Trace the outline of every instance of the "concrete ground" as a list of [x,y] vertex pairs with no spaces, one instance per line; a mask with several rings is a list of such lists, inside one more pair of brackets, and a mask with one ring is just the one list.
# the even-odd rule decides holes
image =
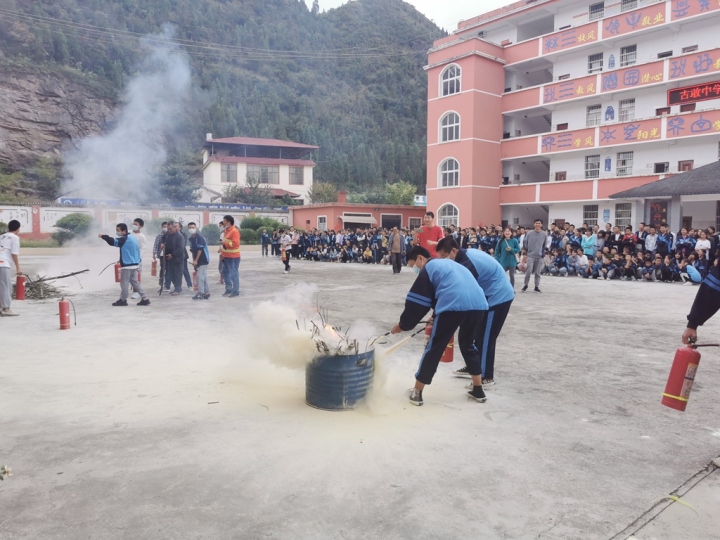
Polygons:
[[[246,249],[241,265],[241,297],[222,299],[213,267],[213,298],[202,302],[157,295],[157,285],[150,287],[151,307],[110,307],[118,295],[111,271],[96,275],[116,255],[109,247],[64,253],[23,251],[24,271],[47,273],[91,267],[94,271],[72,284],[78,324],[68,331],[58,330],[57,301],[14,303],[21,317],[0,319],[0,463],[12,467],[14,475],[0,483],[0,539],[311,539],[464,538],[570,540],[582,539],[701,540],[720,538],[717,505],[720,472],[707,465],[720,454],[720,364],[717,350],[705,349],[688,409],[684,414],[660,406],[661,394],[696,288],[677,285],[588,281],[572,278],[542,278],[543,294],[518,294],[499,344],[495,386],[484,405],[466,400],[463,380],[450,375],[461,364],[442,365],[420,409],[404,401],[422,348],[421,335],[381,363],[387,379],[367,406],[352,412],[325,412],[304,405],[304,372],[274,366],[256,347],[259,340],[267,351],[284,344],[287,328],[257,328],[250,320],[251,307],[268,298],[288,303],[295,293],[285,288],[295,283],[315,283],[334,324],[346,326],[366,321],[384,333],[397,321],[414,275],[409,270],[393,277],[390,267],[299,262],[284,276],[280,262]],[[720,340],[719,316],[701,329],[701,341]],[[656,502],[676,491],[701,514],[673,501]]]

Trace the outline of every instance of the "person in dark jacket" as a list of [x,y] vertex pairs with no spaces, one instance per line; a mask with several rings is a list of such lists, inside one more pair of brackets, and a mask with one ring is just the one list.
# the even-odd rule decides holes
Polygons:
[[262,256],[267,257],[269,256],[269,247],[271,244],[271,240],[270,236],[267,231],[267,229],[263,229],[261,236],[261,242]]
[[184,261],[182,265],[182,272],[188,289],[192,290],[193,286],[192,279],[189,272],[188,263],[189,258],[187,249],[188,245],[188,240],[187,236],[183,230],[183,226],[181,222],[176,222],[176,227],[183,239],[184,243],[183,249]]
[[205,239],[198,231],[197,226],[194,222],[189,222],[188,227],[189,241],[192,259],[192,264],[196,272],[197,285],[198,291],[196,295],[192,297],[193,300],[210,299],[210,293],[209,282],[207,274],[210,257],[209,248]]
[[687,324],[686,329],[682,335],[682,341],[685,345],[696,341],[698,337],[697,328],[709,320],[720,308],[720,268],[717,264],[713,264],[710,268],[697,293],[690,312],[687,316]]
[[174,221],[168,221],[168,232],[165,241],[164,250],[166,261],[166,271],[165,286],[168,290],[171,283],[174,287],[171,296],[178,296],[182,291],[183,266],[186,266],[186,256],[185,241],[184,237],[180,231],[179,225]]
[[150,305],[150,301],[138,279],[138,268],[141,261],[141,255],[138,241],[134,235],[128,233],[127,225],[119,222],[116,226],[116,238],[100,234],[98,236],[111,246],[120,248],[120,272],[121,294],[120,299],[111,305],[118,307],[128,305],[127,300],[128,299],[130,286],[140,294],[142,299],[137,305],[142,306]]

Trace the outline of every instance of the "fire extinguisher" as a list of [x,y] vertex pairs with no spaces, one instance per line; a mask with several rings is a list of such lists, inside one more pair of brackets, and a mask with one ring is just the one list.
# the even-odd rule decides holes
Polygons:
[[197,275],[197,271],[194,271],[192,275],[193,291],[196,292],[198,291],[198,284]]
[[[453,363],[454,338],[454,334],[450,339],[446,348],[442,356],[440,361],[446,363]],[[431,320],[426,324],[425,329],[425,342],[428,343],[432,335],[433,329],[434,320]]]
[[26,292],[26,279],[24,275],[18,274],[16,279],[15,300],[20,301],[24,301]]
[[680,411],[685,411],[686,409],[693,383],[701,357],[700,353],[696,350],[697,347],[720,346],[719,344],[709,344],[697,345],[691,342],[689,346],[685,347],[681,347],[677,349],[666,385],[661,402],[665,406]]
[[153,260],[152,262],[151,269],[151,277],[156,277],[157,275],[157,260]]
[[121,266],[119,262],[114,265],[115,277],[115,282],[118,283],[121,281],[121,276],[120,274],[121,270]]
[[70,317],[70,309],[71,303],[75,317],[75,325],[77,325],[76,310],[75,312],[74,304],[69,300],[67,300],[63,297],[59,302],[59,303],[60,330],[66,330],[71,328]]

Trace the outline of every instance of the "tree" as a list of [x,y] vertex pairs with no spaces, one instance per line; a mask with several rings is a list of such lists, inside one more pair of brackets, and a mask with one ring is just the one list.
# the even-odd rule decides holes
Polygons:
[[414,196],[416,193],[416,186],[408,182],[402,181],[393,184],[386,184],[386,196],[388,204],[399,205],[410,205],[414,204]]
[[197,159],[190,155],[174,155],[169,158],[166,163],[158,172],[158,188],[161,196],[165,199],[172,202],[193,202],[197,200],[199,196],[200,185],[199,176],[199,164]]
[[313,15],[319,15],[320,9],[319,4],[319,0],[314,0],[313,3],[312,7],[311,12]]
[[275,203],[271,189],[257,179],[252,175],[246,176],[245,185],[237,185],[229,186],[224,189],[222,199],[223,203],[238,203],[271,206]]
[[337,202],[338,191],[335,185],[328,183],[314,182],[308,192],[308,197],[311,203],[328,203]]
[[94,223],[94,219],[90,215],[83,213],[71,213],[58,220],[55,225],[59,230],[52,235],[53,239],[61,246],[66,242],[71,240],[76,237],[86,236],[90,231]]

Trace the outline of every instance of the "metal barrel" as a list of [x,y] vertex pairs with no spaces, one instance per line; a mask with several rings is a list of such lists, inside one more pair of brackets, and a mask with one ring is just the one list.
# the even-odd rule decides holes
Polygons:
[[318,357],[306,367],[306,403],[310,406],[320,409],[333,411],[352,410],[366,395],[372,383],[374,364],[374,349],[362,354]]

